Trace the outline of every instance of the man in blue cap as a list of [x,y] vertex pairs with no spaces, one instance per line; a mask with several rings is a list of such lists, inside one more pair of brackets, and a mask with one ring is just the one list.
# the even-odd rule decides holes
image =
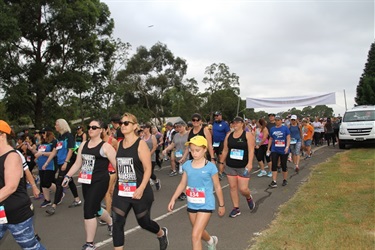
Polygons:
[[[222,120],[222,114],[219,110],[214,113],[214,122],[212,127],[213,139],[213,148],[215,153],[218,160],[218,162],[222,162],[221,156],[224,144],[224,140],[228,132],[230,132],[230,128],[227,122]],[[220,181],[222,178],[222,174],[224,170],[224,166],[223,164],[219,164],[219,177]]]

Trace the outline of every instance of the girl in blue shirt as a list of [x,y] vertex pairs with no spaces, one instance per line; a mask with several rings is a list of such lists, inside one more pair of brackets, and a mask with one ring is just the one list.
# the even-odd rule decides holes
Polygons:
[[190,160],[184,163],[182,167],[184,171],[182,177],[181,181],[177,188],[168,205],[168,210],[172,211],[175,205],[175,201],[182,192],[186,190],[189,218],[193,227],[192,232],[192,249],[202,249],[202,245],[201,238],[208,243],[208,249],[216,249],[218,238],[215,236],[211,236],[205,229],[208,223],[212,213],[215,208],[215,198],[213,192],[214,187],[219,203],[218,215],[222,217],[225,213],[224,200],[221,187],[218,176],[218,171],[215,165],[207,160],[205,156],[207,149],[207,140],[202,136],[198,135],[190,139],[185,145],[189,145],[193,160]]

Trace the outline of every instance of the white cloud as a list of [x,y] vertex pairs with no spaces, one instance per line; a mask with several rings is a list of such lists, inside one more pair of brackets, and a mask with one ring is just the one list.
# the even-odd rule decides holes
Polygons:
[[203,79],[205,68],[213,63],[223,62],[230,67],[231,72],[236,73],[240,78],[242,98],[253,97],[304,95],[310,93],[336,92],[337,105],[330,105],[337,113],[343,113],[345,109],[345,101],[342,93],[345,88],[348,107],[353,106],[358,82],[365,65],[369,48],[374,39],[374,0],[342,1],[322,1],[318,0],[294,1],[248,1],[234,0],[210,1],[206,0],[180,1],[176,0],[164,1],[151,1],[105,0],[115,21],[115,36],[131,43],[134,49],[141,45],[150,47],[159,41],[166,44],[174,54],[187,60],[188,66],[188,77],[193,77],[199,82]]

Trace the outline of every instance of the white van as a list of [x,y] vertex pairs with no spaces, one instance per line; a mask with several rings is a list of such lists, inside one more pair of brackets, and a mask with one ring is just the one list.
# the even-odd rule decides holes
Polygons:
[[375,145],[375,106],[371,106],[361,105],[362,106],[357,106],[350,110],[346,111],[342,119],[339,132],[339,145],[340,149],[345,149],[346,145],[353,144],[370,144]]

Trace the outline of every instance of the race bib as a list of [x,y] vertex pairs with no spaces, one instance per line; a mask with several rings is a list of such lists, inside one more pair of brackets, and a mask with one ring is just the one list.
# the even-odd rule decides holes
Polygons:
[[135,190],[136,192],[137,186],[136,182],[120,182],[119,180],[118,184],[119,190],[118,195],[124,197],[133,197]]
[[285,140],[275,140],[275,147],[285,147]]
[[244,156],[244,150],[238,149],[231,149],[230,154],[230,158],[233,159],[239,160],[243,160]]
[[44,145],[40,145],[38,149],[38,151],[45,152],[47,148],[48,147]]
[[4,224],[8,223],[6,215],[4,206],[0,206],[0,224]]
[[87,184],[91,184],[93,171],[95,164],[95,157],[94,155],[82,154],[82,165],[80,173],[78,177],[78,182],[80,183]]
[[197,204],[201,204],[205,203],[205,189],[203,188],[195,188],[187,186],[186,191],[187,198],[188,202]]
[[297,139],[293,138],[291,138],[291,140],[290,144],[296,144],[297,143]]
[[57,142],[56,146],[56,150],[58,150],[62,149],[63,145],[63,142]]
[[27,156],[26,159],[27,162],[31,162],[31,156]]
[[219,147],[220,146],[220,142],[214,142],[213,145],[213,147]]
[[175,151],[175,156],[176,158],[180,158],[184,155],[183,154],[182,150],[179,150]]

